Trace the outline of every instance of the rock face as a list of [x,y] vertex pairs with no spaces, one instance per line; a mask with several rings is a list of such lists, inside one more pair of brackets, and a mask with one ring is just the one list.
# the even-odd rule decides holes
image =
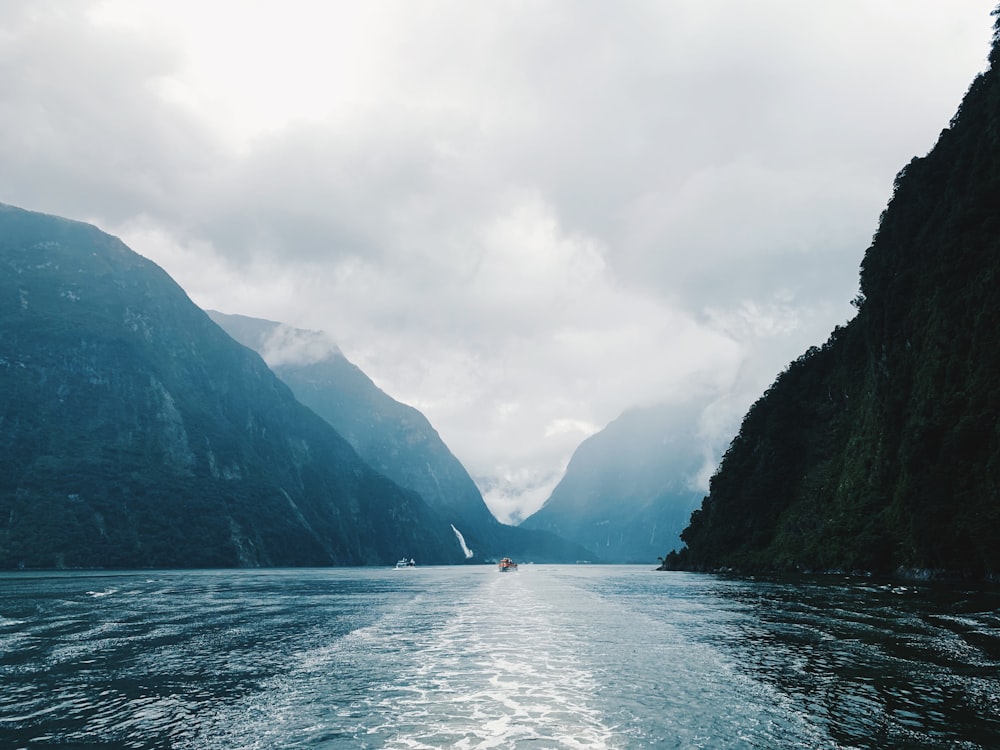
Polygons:
[[601,561],[616,563],[650,563],[680,543],[679,534],[704,494],[692,486],[704,459],[689,433],[697,415],[679,407],[657,406],[628,411],[601,431],[584,441],[575,452],[564,476],[542,508],[523,522],[523,528],[551,531],[591,549]]
[[682,536],[688,546],[670,560],[676,566],[699,569],[908,571],[988,578],[1000,576],[1000,298],[1000,53],[995,36],[990,69],[975,80],[955,117],[926,157],[914,159],[897,177],[894,193],[862,263],[858,315],[845,327],[837,329],[824,346],[813,348],[788,367],[748,413],[711,483],[710,493]]
[[509,555],[541,562],[569,562],[594,556],[591,552],[548,533],[524,530],[499,523],[488,509],[477,486],[422,413],[413,407],[400,403],[378,388],[365,373],[349,361],[327,335],[260,319],[209,311],[209,315],[238,341],[260,353],[299,400],[332,425],[370,465],[403,487],[416,491],[439,516],[447,522],[464,544],[468,561],[479,562]]
[[404,554],[425,562],[459,562],[465,557],[450,526],[414,492],[405,490],[366,464],[336,430],[300,403],[256,354],[235,342],[204,314],[161,269],[92,226],[0,205],[0,567],[133,567],[388,564]]

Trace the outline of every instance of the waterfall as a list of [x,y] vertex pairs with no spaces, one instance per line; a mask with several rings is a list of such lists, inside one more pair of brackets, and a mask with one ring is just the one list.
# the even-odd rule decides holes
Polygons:
[[461,532],[456,528],[454,524],[450,524],[452,529],[456,536],[459,542],[465,556],[467,560],[474,556],[473,551],[469,549]]

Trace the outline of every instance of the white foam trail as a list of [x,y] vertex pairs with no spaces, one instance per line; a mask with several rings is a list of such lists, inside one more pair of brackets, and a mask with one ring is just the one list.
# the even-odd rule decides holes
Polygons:
[[451,747],[462,749],[512,747],[525,743],[550,748],[613,748],[614,729],[605,724],[597,707],[600,690],[597,679],[588,668],[562,612],[519,577],[494,577],[438,628],[423,632],[417,648],[407,651],[413,660],[391,680],[371,688],[365,711],[370,717],[369,731],[385,748],[416,749]]
[[461,532],[456,528],[454,524],[450,524],[452,529],[456,536],[460,544],[466,559],[471,559],[474,555],[473,551],[469,549]]

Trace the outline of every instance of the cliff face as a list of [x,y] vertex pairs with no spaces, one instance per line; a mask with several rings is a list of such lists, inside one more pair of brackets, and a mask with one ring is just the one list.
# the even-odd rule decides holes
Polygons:
[[354,564],[388,563],[407,553],[423,561],[454,562],[464,558],[451,530],[416,494],[404,490],[365,464],[335,430],[299,403],[256,354],[236,343],[192,303],[163,271],[94,227],[0,205],[0,567],[107,567]]
[[1000,576],[1000,283],[1000,76],[996,35],[990,69],[975,80],[955,117],[927,157],[915,159],[899,173],[892,198],[862,264],[858,314],[845,328],[838,328],[824,346],[812,349],[789,366],[748,413],[711,483],[710,492],[682,536],[687,545],[670,563],[696,569],[727,567],[743,570],[838,569],[889,572],[901,569],[923,569],[973,577]]

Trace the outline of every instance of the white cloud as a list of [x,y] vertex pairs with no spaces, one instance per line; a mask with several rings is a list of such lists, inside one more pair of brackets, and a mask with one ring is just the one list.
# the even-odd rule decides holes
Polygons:
[[559,418],[551,421],[546,428],[544,435],[547,437],[552,437],[557,435],[572,434],[576,436],[580,441],[599,431],[600,427],[592,423],[582,420],[570,418]]
[[332,355],[341,353],[339,348],[330,336],[324,332],[307,331],[282,324],[276,327],[269,335],[259,350],[260,354],[270,366],[275,367],[285,364],[306,365],[326,360]]

